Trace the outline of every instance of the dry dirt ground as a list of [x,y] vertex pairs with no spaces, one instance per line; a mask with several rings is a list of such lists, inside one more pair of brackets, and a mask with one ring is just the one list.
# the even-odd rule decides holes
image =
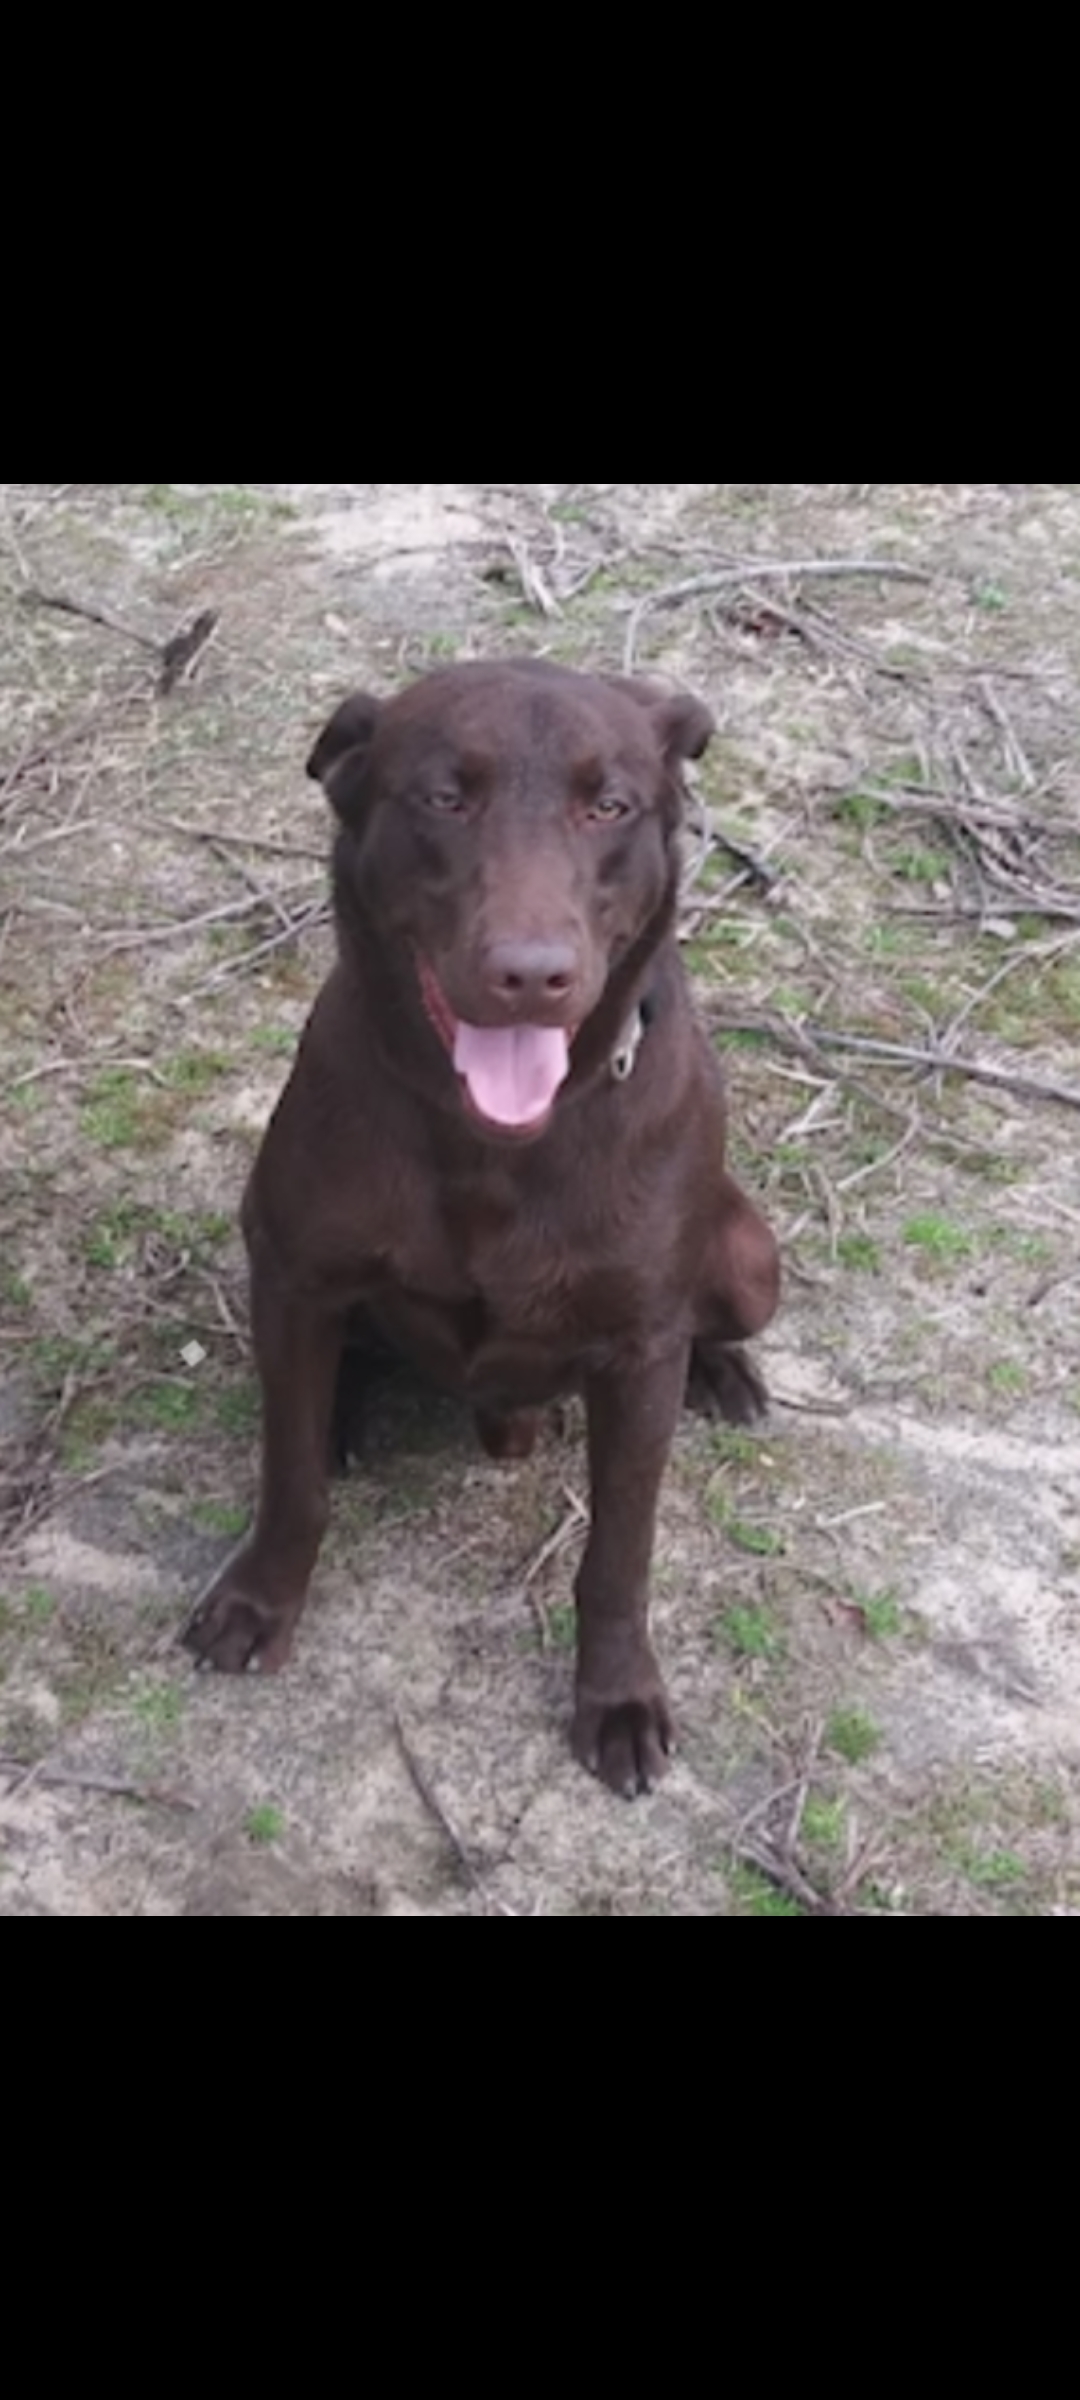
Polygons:
[[[6,486],[0,496],[0,1344],[0,1913],[51,1915],[1045,1915],[1080,1911],[1080,1267],[1080,485]],[[253,1490],[255,1411],[235,1210],[246,1166],[327,958],[324,803],[301,771],[312,730],[352,683],[388,689],[429,662],[528,649],[599,667],[633,655],[704,693],[721,729],[699,778],[687,848],[686,939],[703,1009],[728,1058],[739,1169],[783,1232],[785,1307],[762,1347],[776,1405],[757,1439],[686,1421],[666,1485],[656,1567],[656,1630],[681,1722],[681,1754],[660,1795],[627,1809],[569,1762],[570,1584],[579,1541],[584,1458],[574,1410],[523,1468],[487,1465],[455,1409],[389,1390],[366,1469],[343,1489],[292,1665],[277,1681],[195,1679],[173,1644],[187,1605],[243,1526]],[[191,680],[160,692],[160,646],[203,609],[220,623]]]

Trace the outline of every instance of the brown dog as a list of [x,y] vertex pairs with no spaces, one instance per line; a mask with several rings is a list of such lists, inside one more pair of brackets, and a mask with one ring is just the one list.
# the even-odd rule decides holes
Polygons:
[[253,1331],[265,1411],[261,1494],[253,1532],[201,1601],[182,1638],[201,1663],[232,1672],[286,1660],[327,1519],[329,1454],[346,1337],[352,1362],[387,1344],[473,1403],[482,1440],[496,1457],[526,1455],[544,1404],[575,1388],[586,1397],[592,1525],[575,1589],[579,1616],[574,1752],[617,1791],[633,1796],[663,1774],[673,1730],[647,1627],[648,1581],[659,1481],[687,1389],[736,1421],[756,1413],[762,1387],[736,1344],[768,1322],[778,1297],[777,1249],[770,1231],[725,1169],[725,1112],[718,1063],[693,1016],[674,936],[682,760],[700,755],[714,728],[703,705],[640,681],[585,676],[538,662],[499,662],[439,670],[388,703],[357,694],[331,717],[309,761],[340,819],[334,865],[339,961],[318,1000],[250,1180],[243,1219],[251,1259]]

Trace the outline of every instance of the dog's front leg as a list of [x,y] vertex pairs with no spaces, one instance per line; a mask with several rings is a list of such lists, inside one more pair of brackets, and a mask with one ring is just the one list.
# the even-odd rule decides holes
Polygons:
[[636,1357],[588,1378],[585,1386],[591,1489],[591,1529],[577,1581],[578,1645],[573,1747],[580,1762],[626,1798],[651,1789],[665,1772],[674,1733],[666,1693],[647,1633],[649,1578],[659,1487],[685,1392],[689,1343],[657,1357]]
[[254,1666],[271,1672],[286,1662],[328,1516],[328,1441],[335,1380],[343,1343],[344,1315],[284,1286],[255,1254],[252,1272],[252,1329],[263,1404],[262,1460],[258,1506],[253,1530],[195,1608],[181,1639],[201,1664],[234,1674]]

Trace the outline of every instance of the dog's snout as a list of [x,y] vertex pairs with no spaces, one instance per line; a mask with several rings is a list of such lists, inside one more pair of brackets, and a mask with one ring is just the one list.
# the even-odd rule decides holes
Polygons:
[[489,945],[485,960],[485,972],[490,994],[527,1016],[530,1011],[545,1012],[566,1002],[574,993],[580,974],[580,961],[575,947],[567,940],[504,939]]

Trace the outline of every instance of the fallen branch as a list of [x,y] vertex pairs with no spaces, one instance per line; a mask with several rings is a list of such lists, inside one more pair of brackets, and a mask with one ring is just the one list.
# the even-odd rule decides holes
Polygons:
[[1080,1267],[1052,1274],[1042,1279],[1028,1297],[1027,1305],[1032,1308],[1040,1306],[1044,1300],[1058,1290],[1080,1279]]
[[59,1482],[54,1477],[54,1462],[44,1451],[50,1428],[47,1424],[34,1454],[19,1473],[0,1472],[0,1553],[15,1548],[35,1526],[51,1515],[57,1514],[76,1493],[81,1493],[122,1471],[122,1462],[116,1461],[78,1477]]
[[236,855],[232,847],[211,837],[210,847],[215,857],[243,882],[254,897],[286,933],[291,932],[293,921],[283,899],[264,883],[242,856]]
[[532,558],[525,540],[511,534],[506,544],[514,563],[524,597],[545,618],[560,617],[563,611],[537,562]]
[[161,1088],[168,1088],[167,1081],[152,1061],[140,1057],[100,1054],[90,1059],[61,1058],[44,1062],[19,1074],[6,1088],[9,1093],[15,1093],[42,1079],[58,1073],[70,1073],[87,1078],[105,1071],[125,1070],[144,1073]]
[[732,1854],[741,1862],[749,1865],[787,1896],[793,1899],[810,1914],[819,1917],[834,1917],[847,1913],[833,1901],[819,1893],[792,1859],[782,1856],[764,1843],[742,1841],[731,1844]]
[[688,600],[756,580],[795,580],[811,577],[884,577],[923,584],[932,580],[927,572],[894,560],[865,558],[803,560],[750,560],[740,565],[695,575],[643,595],[631,608],[624,649],[623,671],[628,674],[634,671],[638,630],[645,616]]
[[157,689],[159,697],[167,697],[180,682],[191,680],[199,659],[213,636],[219,620],[217,611],[205,610],[179,628],[176,634],[163,642],[145,634],[105,610],[61,592],[49,592],[32,585],[20,595],[21,603],[64,613],[94,624],[147,651],[157,659],[159,666]]
[[[988,907],[985,898],[968,903],[957,901],[944,908],[906,904],[891,906],[884,913],[890,917],[914,918],[929,924],[974,923],[981,929],[988,924],[1012,924],[1020,916],[1042,916],[1049,920],[1080,925],[1080,899],[1074,901],[1063,895],[1045,892],[1017,883],[995,907]],[[996,878],[1000,890],[1002,879]]]
[[1047,943],[1030,944],[1012,953],[982,985],[973,992],[938,1037],[942,1049],[951,1049],[963,1025],[1003,981],[1020,967],[1048,963],[1074,947],[1080,939],[1080,931],[1074,930]]
[[769,1388],[770,1402],[789,1411],[836,1418],[851,1415],[855,1406],[855,1401],[837,1402],[810,1399],[783,1392],[770,1383]]
[[918,1069],[927,1074],[949,1073],[1022,1095],[1080,1109],[1080,1089],[1023,1074],[986,1062],[928,1047],[909,1046],[821,1027],[809,1019],[797,1021],[771,1013],[734,1017],[717,1012],[710,1019],[719,1032],[758,1034],[790,1052],[820,1065],[822,1050],[838,1050],[856,1054],[878,1065]]
[[881,1835],[875,1834],[868,1838],[859,1848],[836,1888],[837,1903],[843,1904],[853,1898],[859,1887],[868,1877],[872,1869],[879,1865],[888,1855],[888,1843]]
[[[824,1719],[809,1729],[797,1774],[756,1802],[740,1821],[729,1841],[732,1856],[752,1867],[814,1916],[833,1917],[848,1913],[843,1904],[844,1893],[822,1894],[811,1882],[797,1854],[798,1840],[825,1729]],[[774,1839],[768,1828],[750,1834],[750,1826],[760,1826],[789,1801],[783,1831]]]
[[589,1511],[582,1499],[569,1486],[563,1486],[568,1505],[567,1512],[551,1535],[544,1540],[533,1555],[523,1572],[520,1589],[526,1590],[548,1562],[567,1542],[575,1531],[588,1525]]
[[23,1761],[5,1755],[0,1757],[0,1774],[14,1781],[14,1796],[35,1784],[84,1790],[127,1799],[142,1805],[154,1805],[186,1813],[196,1813],[199,1804],[188,1796],[157,1786],[137,1785],[123,1778]]
[[926,669],[901,666],[880,657],[870,643],[860,640],[832,622],[822,611],[807,607],[797,612],[766,597],[759,598],[744,590],[706,612],[715,632],[721,617],[758,635],[764,625],[794,634],[819,658],[837,657],[846,668],[865,668],[895,682],[909,683],[915,674],[925,677]]
[[546,1608],[531,1588],[547,1564],[573,1539],[587,1530],[589,1519],[588,1509],[578,1495],[568,1487],[563,1487],[569,1505],[566,1513],[550,1535],[540,1544],[523,1571],[518,1588],[520,1596],[527,1598],[536,1615],[542,1649],[550,1647],[551,1631]]
[[320,899],[288,923],[285,928],[226,963],[191,991],[181,996],[176,1005],[185,1007],[243,973],[286,944],[297,939],[308,930],[331,921],[332,913],[329,903]]
[[64,613],[91,622],[156,655],[160,655],[161,645],[155,640],[113,616],[109,612],[78,600],[64,593],[47,591],[32,585],[20,594],[20,604]]
[[[185,937],[208,928],[251,916],[261,907],[269,906],[268,896],[260,891],[239,900],[226,903],[188,918],[181,918],[161,924],[129,929],[103,929],[101,944],[110,954]],[[305,885],[289,887],[289,893],[299,898],[301,892],[311,887],[305,881]],[[298,926],[306,921],[306,915],[290,921]],[[278,902],[283,906],[288,895],[277,895]]]
[[140,680],[69,729],[54,736],[47,742],[29,745],[7,770],[0,775],[0,813],[9,805],[17,785],[28,775],[47,764],[61,752],[76,746],[96,732],[113,717],[122,712],[136,700],[146,700],[145,682]]
[[1006,707],[994,689],[990,678],[987,674],[979,679],[978,689],[987,712],[1002,738],[1007,771],[1016,774],[1028,793],[1035,788],[1038,780],[1016,732]]
[[484,1901],[504,1917],[515,1917],[518,1912],[496,1895],[489,1892],[481,1874],[451,1818],[436,1794],[407,1737],[399,1714],[395,1709],[392,1719],[395,1735],[406,1768],[418,1796],[442,1833],[465,1879]]
[[56,827],[55,826],[24,840],[25,822],[17,825],[15,833],[0,845],[0,855],[6,855],[19,864],[44,849],[74,838],[85,841],[87,835],[100,829],[103,823],[102,818],[86,819],[77,817]]
[[783,1859],[788,1865],[796,1865],[796,1851],[804,1812],[825,1729],[825,1724],[822,1718],[813,1729],[808,1738],[793,1798],[789,1820],[781,1847]]
[[[1015,809],[990,802],[958,797],[941,789],[898,783],[883,791],[870,781],[865,788],[864,797],[882,809],[897,814],[921,814],[946,822],[955,822],[966,828],[986,826],[1016,835],[1029,834],[1052,839],[1076,838],[1076,827],[1065,822],[1032,816],[1023,805]],[[835,800],[850,796],[843,793],[829,795]]]
[[154,815],[151,820],[156,825],[219,849],[240,849],[253,850],[264,854],[326,864],[326,849],[287,843],[249,833],[198,826],[188,821],[165,815]]
[[201,657],[215,635],[219,619],[217,610],[204,610],[161,646],[160,653],[161,664],[157,687],[158,697],[167,697],[179,684],[192,682]]
[[1080,1109],[1080,1089],[1043,1079],[1025,1076],[986,1062],[928,1047],[920,1049],[832,1031],[809,1024],[806,1031],[816,1046],[854,1052],[880,1064],[919,1068],[928,1073],[944,1072],[957,1074],[992,1087],[1009,1090],[1023,1097],[1042,1099]]
[[726,853],[740,869],[740,882],[748,882],[764,893],[770,891],[782,880],[782,870],[771,865],[763,855],[744,846],[715,825],[710,828],[712,841]]

